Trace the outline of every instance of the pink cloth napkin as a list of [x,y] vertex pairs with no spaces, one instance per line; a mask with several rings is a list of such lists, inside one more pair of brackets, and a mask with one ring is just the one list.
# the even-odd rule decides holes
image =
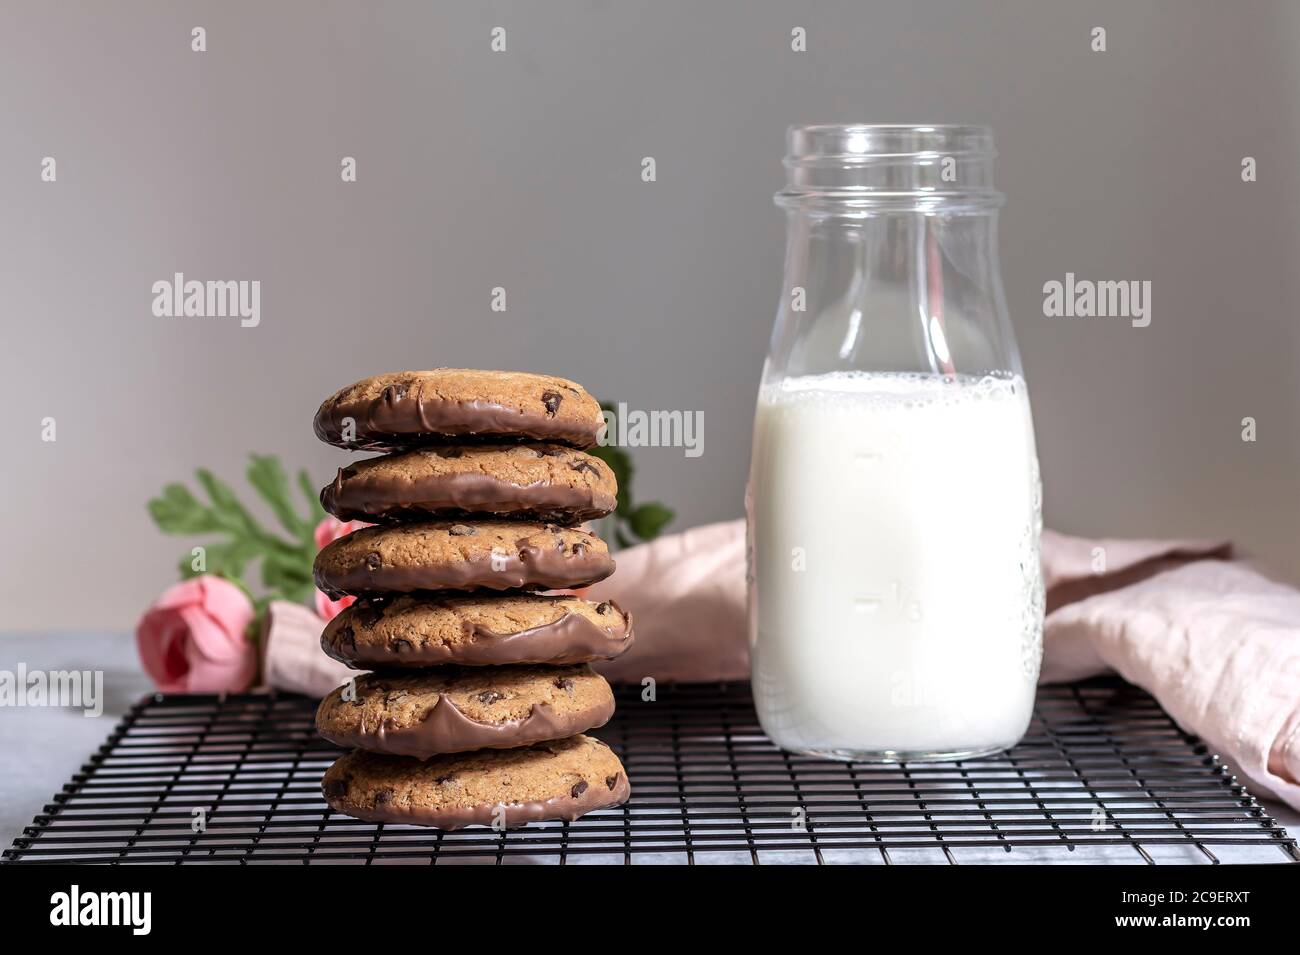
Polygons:
[[[1043,531],[1042,558],[1047,595],[1042,682],[1069,681],[1113,670],[1153,694],[1183,729],[1206,740],[1238,775],[1300,809],[1300,592],[1270,580],[1243,564],[1229,561],[1230,545],[1223,541],[1092,540]],[[634,615],[636,639],[627,654],[596,667],[614,681],[702,682],[748,679],[744,521],[701,526],[617,553],[617,573],[584,592],[589,599],[615,599]],[[353,674],[318,650],[322,620],[302,606],[274,604],[263,672],[271,685],[321,696]]]
[[595,601],[613,598],[633,615],[635,639],[628,651],[614,660],[594,665],[606,678],[618,682],[639,682],[649,675],[659,682],[706,682],[750,679],[746,618],[744,521],[737,521],[697,527],[617,552],[615,575],[585,590],[582,595]]
[[1255,791],[1268,791],[1300,810],[1300,591],[1272,581],[1242,563],[1204,559],[1181,563],[1164,561],[1144,579],[1067,604],[1049,613],[1045,625],[1042,682],[1065,681],[1112,670],[1152,693],[1181,727],[1205,740],[1235,773],[1248,779]]
[[326,622],[305,605],[284,601],[272,601],[268,608],[262,643],[262,679],[265,684],[274,688],[314,696],[323,696],[358,673],[326,655],[320,647],[320,638]]

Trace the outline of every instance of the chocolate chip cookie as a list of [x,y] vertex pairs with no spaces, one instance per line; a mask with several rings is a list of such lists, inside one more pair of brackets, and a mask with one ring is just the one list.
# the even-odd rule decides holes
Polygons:
[[424,825],[450,830],[476,824],[510,828],[531,822],[556,819],[573,820],[589,812],[619,805],[628,799],[630,788],[625,770],[616,755],[600,741],[582,735],[520,749],[479,751],[467,754],[435,757],[426,761],[358,751],[343,755],[325,774],[321,785],[325,800],[334,810],[371,822]]
[[438,517],[484,516],[574,524],[604,516],[614,510],[617,502],[617,481],[607,463],[585,452],[555,444],[476,445],[451,445],[417,449],[361,461],[340,469],[334,481],[321,490],[320,500],[325,509],[342,520],[362,520],[370,523]]
[[550,525],[482,521],[473,523],[429,522],[363,528],[330,543],[318,553],[314,566],[316,587],[333,598],[348,594],[450,590],[562,589],[586,586],[612,574],[615,564],[602,540],[584,531]]
[[598,403],[580,385],[566,379],[529,373],[442,368],[426,371],[408,371],[380,375],[358,381],[327,398],[314,417],[314,431],[321,440],[345,448],[388,450],[456,439],[526,439],[556,442],[579,448],[593,447],[605,425]]
[[614,712],[614,698],[608,683],[585,665],[565,667],[517,666],[467,668],[445,667],[415,673],[363,675],[328,694],[317,709],[316,726],[320,735],[341,746],[419,758],[484,748],[511,748],[573,735],[605,724]]
[[572,596],[525,594],[495,596],[436,597],[403,595],[395,597],[362,598],[330,621],[321,637],[322,649],[331,657],[357,669],[409,668],[453,664],[476,666],[511,664],[573,664],[617,657],[634,641],[631,616],[612,601],[597,603]]

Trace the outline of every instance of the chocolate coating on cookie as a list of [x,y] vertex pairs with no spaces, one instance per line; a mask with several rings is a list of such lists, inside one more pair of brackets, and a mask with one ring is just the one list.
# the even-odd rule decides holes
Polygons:
[[607,463],[582,451],[554,444],[516,445],[454,445],[417,449],[365,460],[340,469],[334,481],[321,490],[322,507],[342,520],[361,520],[373,523],[398,520],[484,516],[572,524],[603,517],[617,505],[617,481]]
[[321,783],[325,801],[335,810],[366,821],[431,826],[450,831],[472,825],[492,825],[499,821],[509,828],[544,820],[573,820],[589,812],[620,805],[630,797],[630,787],[625,770],[615,754],[600,741],[582,735],[519,749],[495,750],[436,757],[426,761],[360,751],[345,754],[327,770]]
[[317,436],[328,443],[347,448],[388,450],[451,440],[529,440],[552,441],[583,449],[595,445],[605,424],[598,404],[580,385],[566,379],[528,373],[442,368],[433,370],[397,372],[364,379],[335,393],[320,406],[313,423]]
[[511,594],[504,595],[452,597],[412,596],[363,598],[331,619],[321,636],[321,647],[327,655],[356,669],[389,669],[448,665],[489,666],[512,664],[574,664],[614,658],[628,649],[634,639],[631,615],[612,601],[597,603],[566,595]]
[[370,674],[355,679],[355,697],[343,699],[344,686],[330,693],[317,708],[316,724],[319,735],[341,746],[419,758],[489,748],[510,748],[566,737],[604,725],[614,713],[614,697],[607,682],[588,667],[537,667],[450,668],[396,675]]
[[611,575],[615,565],[603,540],[577,529],[512,522],[481,522],[472,523],[430,522],[363,528],[330,543],[315,558],[314,575],[317,588],[334,598],[347,594],[403,593],[445,590],[548,590],[583,587]]

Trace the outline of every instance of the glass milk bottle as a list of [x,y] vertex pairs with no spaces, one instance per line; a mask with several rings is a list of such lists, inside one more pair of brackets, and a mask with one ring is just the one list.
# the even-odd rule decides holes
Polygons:
[[1014,746],[1028,728],[1041,654],[1043,589],[1039,557],[1041,494],[1029,401],[999,276],[996,224],[1002,197],[992,185],[993,141],[988,128],[968,126],[817,125],[788,130],[787,185],[775,201],[789,213],[785,281],[757,401],[747,512],[750,645],[754,694],[762,727],[784,749],[845,760],[958,759]]

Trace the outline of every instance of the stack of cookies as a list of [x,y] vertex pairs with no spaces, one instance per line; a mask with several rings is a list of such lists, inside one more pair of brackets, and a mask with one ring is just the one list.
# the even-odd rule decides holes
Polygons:
[[321,637],[325,653],[357,669],[373,671],[335,690],[319,706],[316,723],[321,736],[350,749],[323,776],[324,797],[335,810],[369,821],[421,824],[450,830],[475,823],[509,827],[532,821],[572,818],[626,801],[630,787],[620,760],[604,744],[581,733],[606,723],[615,709],[611,688],[588,664],[622,654],[632,642],[631,618],[613,602],[593,603],[576,596],[538,593],[586,586],[610,575],[615,567],[604,542],[577,526],[614,510],[618,485],[608,465],[584,451],[595,444],[604,422],[597,402],[578,385],[563,379],[523,373],[440,369],[375,376],[343,389],[324,402],[315,417],[316,435],[333,445],[386,452],[343,468],[321,494],[322,505],[339,519],[374,523],[322,548],[315,562],[316,586],[335,599],[350,594],[358,599],[330,622]]

